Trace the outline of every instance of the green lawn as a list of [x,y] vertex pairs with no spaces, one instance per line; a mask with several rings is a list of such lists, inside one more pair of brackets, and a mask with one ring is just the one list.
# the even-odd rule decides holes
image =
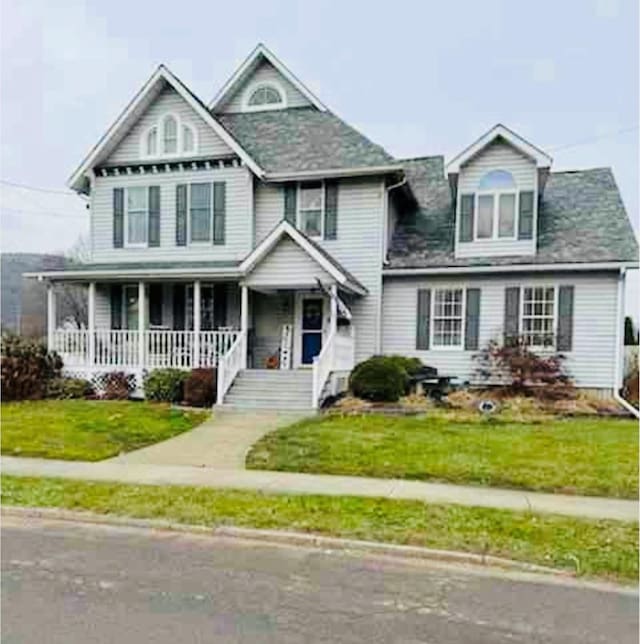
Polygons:
[[638,574],[638,524],[601,520],[585,520],[558,516],[448,505],[429,505],[413,501],[350,497],[274,495],[241,491],[221,491],[199,488],[171,486],[160,487],[72,481],[57,479],[2,476],[2,504],[7,505],[56,507],[140,518],[160,518],[186,524],[212,526],[223,525],[292,530],[328,535],[487,554],[569,570],[578,574],[636,582]]
[[173,409],[164,404],[122,401],[51,400],[5,403],[1,404],[2,420],[1,451],[6,455],[38,457],[57,459],[97,461],[146,446],[169,438],[192,428],[206,419],[209,413]]
[[422,417],[348,416],[327,416],[306,420],[267,435],[254,445],[247,458],[248,468],[319,473],[427,480],[575,494],[636,498],[638,493],[638,423],[632,420],[601,418],[550,419],[542,423],[519,423],[503,419],[460,418],[444,413],[435,412]]

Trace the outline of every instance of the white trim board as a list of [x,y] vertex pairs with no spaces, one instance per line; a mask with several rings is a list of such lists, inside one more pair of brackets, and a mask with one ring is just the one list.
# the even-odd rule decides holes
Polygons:
[[213,130],[242,160],[258,177],[264,177],[264,171],[247,153],[227,131],[194,96],[178,78],[164,65],[160,65],[88,154],[66,183],[71,189],[80,192],[84,189],[84,178],[90,171],[110,149],[109,144],[118,136],[122,137],[142,114],[163,87],[163,81],[169,84]]

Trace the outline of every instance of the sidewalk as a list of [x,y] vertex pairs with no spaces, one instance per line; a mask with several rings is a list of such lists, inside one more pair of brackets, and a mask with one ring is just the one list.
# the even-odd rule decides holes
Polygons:
[[94,463],[11,457],[1,457],[2,474],[21,476],[39,476],[152,485],[184,485],[224,489],[250,490],[269,493],[336,495],[418,500],[431,503],[445,503],[512,510],[562,514],[578,517],[638,521],[638,503],[634,500],[574,496],[401,480],[263,471],[214,469],[203,467],[122,463],[113,460]]

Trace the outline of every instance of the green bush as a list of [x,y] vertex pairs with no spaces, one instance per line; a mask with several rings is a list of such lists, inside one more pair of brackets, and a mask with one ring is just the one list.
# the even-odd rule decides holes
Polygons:
[[[403,373],[403,393],[406,394],[410,393],[410,377],[417,373],[424,365],[418,358],[414,358],[397,355],[391,355],[389,356],[375,356],[372,358],[380,362],[397,366]],[[369,360],[357,364],[351,373],[351,377],[357,376],[358,369],[368,364]]]
[[49,352],[46,347],[41,343],[19,337],[13,334],[6,334],[2,336],[1,351],[1,379],[2,395],[4,400],[29,400],[45,398],[48,383],[51,379],[59,377],[63,365],[60,357],[54,352]]
[[192,370],[189,374],[184,383],[184,398],[186,403],[191,406],[200,407],[204,407],[211,406],[216,400],[216,389],[217,383],[216,374],[216,370],[212,368],[198,368]]
[[144,392],[147,400],[166,402],[181,402],[183,399],[183,389],[184,383],[188,376],[188,372],[178,369],[166,368],[168,369],[157,369],[148,374],[144,380]]
[[408,376],[406,371],[398,365],[396,361],[383,356],[375,356],[357,365],[351,373],[349,382],[351,391],[355,396],[367,400],[379,402],[396,402],[406,390]]
[[80,378],[63,377],[50,380],[47,387],[47,397],[57,399],[80,399],[92,396],[94,392],[92,384],[88,381]]

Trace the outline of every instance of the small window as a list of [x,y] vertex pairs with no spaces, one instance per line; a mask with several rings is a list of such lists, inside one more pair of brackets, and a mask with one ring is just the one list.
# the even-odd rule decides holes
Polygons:
[[176,118],[170,115],[165,118],[163,124],[163,150],[165,154],[175,154],[178,150],[178,131]]
[[126,228],[127,232],[127,245],[134,246],[142,246],[147,244],[148,222],[148,189],[144,187],[127,188],[127,224]]
[[149,156],[155,156],[157,153],[157,128],[153,127],[147,134],[146,149],[146,154]]
[[464,317],[463,304],[464,289],[439,289],[434,291],[433,306],[433,319],[432,346],[441,348],[462,347],[463,341],[463,325]]
[[498,236],[501,238],[513,238],[515,234],[515,228],[516,196],[514,193],[509,194],[499,194],[499,201],[498,228]]
[[522,303],[521,332],[525,343],[531,347],[552,349],[555,344],[555,287],[525,287],[522,291]]
[[516,239],[517,213],[517,195],[516,184],[512,174],[504,170],[492,170],[484,175],[478,185],[476,208],[476,225],[474,237],[477,240],[506,239]]
[[300,188],[299,227],[301,231],[310,237],[321,238],[323,233],[323,185],[320,181],[316,183],[302,184]]
[[494,200],[494,195],[479,195],[478,200],[478,212],[476,237],[479,239],[489,239],[493,237]]
[[183,134],[182,145],[182,150],[185,152],[190,152],[194,151],[195,144],[194,143],[194,133],[192,128],[188,125],[183,125],[182,130]]
[[211,184],[208,183],[190,184],[190,238],[191,242],[207,242],[211,241],[211,215],[212,211],[211,202]]
[[282,95],[278,89],[271,85],[264,85],[254,90],[248,101],[248,106],[259,106],[274,105],[283,103]]

